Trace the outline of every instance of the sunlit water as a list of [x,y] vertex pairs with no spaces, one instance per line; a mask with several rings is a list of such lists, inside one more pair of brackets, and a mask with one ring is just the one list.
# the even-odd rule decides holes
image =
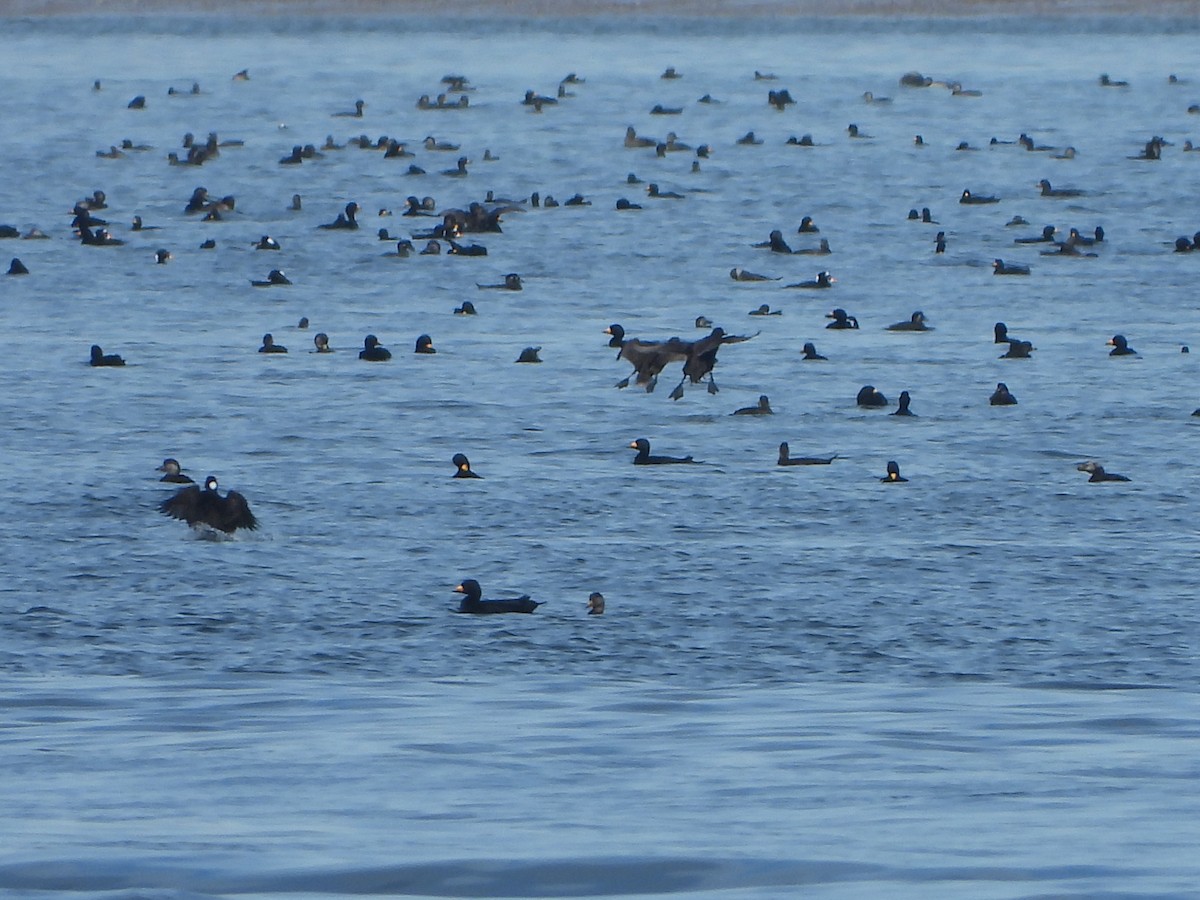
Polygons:
[[[1195,191],[1200,58],[1195,29],[1176,22],[694,22],[610,23],[186,19],[4,22],[0,222],[52,238],[2,242],[32,273],[0,279],[0,326],[7,339],[0,389],[7,501],[0,529],[1,798],[0,890],[5,896],[188,897],[387,894],[446,896],[1194,897],[1198,882],[1195,506],[1196,362],[1179,347],[1200,340],[1195,255],[1171,253],[1175,237],[1200,230]],[[507,198],[584,195],[593,205],[509,213],[482,258],[391,257],[376,228],[404,235],[435,223],[398,216],[409,194],[460,207],[490,191]],[[640,338],[697,337],[696,315],[754,339],[721,349],[715,395],[696,385],[674,402],[675,366],[654,393],[612,387],[629,372],[601,331],[615,321]],[[263,528],[228,541],[201,540],[154,509],[170,491],[153,470],[165,455],[246,494]],[[472,576],[494,597],[528,592],[546,604],[532,616],[458,617],[451,587]],[[1095,258],[1050,259],[1012,241],[1049,225],[1107,232]],[[294,168],[277,165],[293,146],[365,134],[410,140],[414,160],[347,148]],[[80,247],[69,232],[71,204],[101,188],[119,248]],[[246,141],[198,169],[166,165],[187,131]],[[623,148],[625,126],[714,148],[709,159]],[[835,252],[787,257],[750,247],[778,227],[795,249],[817,244],[795,227],[811,214]],[[915,420],[855,408],[853,397],[863,384],[912,393]],[[475,85],[467,111],[417,111],[450,71]],[[194,187],[237,196],[236,212],[213,224],[182,214]],[[639,436],[703,466],[634,469],[628,443]],[[1000,320],[1038,348],[1029,361],[1000,360],[991,327]],[[587,80],[539,116],[517,102],[529,88],[549,95],[572,70]],[[982,91],[981,98],[898,85],[909,69]],[[775,467],[780,440],[796,455],[838,455],[830,467]],[[1075,464],[1091,457],[1133,481],[1092,486]],[[363,207],[359,232],[317,231],[351,200]],[[383,366],[356,359],[367,332],[396,354]],[[122,370],[86,366],[92,342],[129,360]],[[838,278],[831,291],[783,290],[823,268]],[[113,161],[94,154],[127,138],[155,149]],[[917,309],[936,329],[923,335],[886,332]],[[453,453],[465,451],[484,480],[451,480]],[[833,306],[859,317],[859,332],[824,330]],[[1087,192],[1066,201],[1038,197],[1039,179]],[[994,257],[1033,266],[1029,278],[992,276]],[[1132,161],[1153,134],[1171,141],[1158,162]],[[1141,355],[1114,360],[1104,343],[1123,332]],[[1055,152],[989,145],[1026,132]],[[766,105],[767,90],[787,88],[798,102],[781,113]],[[767,393],[774,417],[730,417]],[[252,288],[272,267],[286,271],[292,287]],[[1001,380],[1021,401],[1003,409],[986,401]],[[652,200],[628,172],[687,199]],[[994,206],[960,206],[962,189],[1003,198]],[[520,272],[521,294],[476,289]],[[735,284],[734,265],[783,280]],[[426,135],[463,145],[460,152],[424,152]],[[584,615],[591,590],[609,598],[604,617]],[[440,176],[462,154],[472,159],[467,179]],[[315,332],[328,332],[336,354],[310,354]],[[828,362],[800,362],[803,341],[814,340]],[[907,210],[927,205],[940,225],[907,221]],[[292,352],[256,354],[264,331]],[[410,352],[419,333],[432,334],[436,356]],[[891,458],[911,481],[878,483]],[[529,345],[541,347],[542,365],[513,363]],[[364,120],[329,117],[365,99]],[[251,248],[266,233],[284,245],[278,254]],[[1102,71],[1131,86],[1100,88]],[[159,230],[130,232],[134,214]],[[811,132],[816,148],[784,145]],[[782,316],[748,317],[763,302]],[[645,207],[616,213],[619,196]]]

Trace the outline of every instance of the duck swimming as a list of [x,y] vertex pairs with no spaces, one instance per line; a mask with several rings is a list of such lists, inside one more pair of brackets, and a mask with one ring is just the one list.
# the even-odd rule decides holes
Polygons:
[[856,397],[856,403],[859,407],[868,408],[879,408],[886,407],[889,403],[885,396],[872,385],[865,385],[859,391]]
[[748,314],[752,316],[781,316],[782,312],[778,310],[772,311],[768,304],[763,304],[756,309],[749,312]]
[[315,353],[331,353],[333,352],[329,345],[329,339],[327,334],[323,332],[318,332],[314,337]]
[[456,593],[465,595],[461,601],[458,609],[458,613],[481,614],[522,613],[533,613],[541,603],[533,600],[528,595],[507,599],[482,599],[482,589],[475,579],[466,579],[453,589]]
[[117,367],[124,366],[126,363],[120,355],[114,354],[105,355],[99,345],[93,344],[90,349],[90,360],[89,365],[93,367]]
[[820,465],[829,465],[838,456],[816,458],[808,457],[790,457],[789,446],[787,442],[782,442],[779,446],[777,464],[779,466],[797,466]]
[[831,288],[836,281],[827,270],[819,272],[814,280],[806,281],[784,286],[788,288],[813,289],[820,289]]
[[277,269],[272,269],[265,280],[251,280],[252,285],[258,287],[262,287],[282,285],[291,285],[292,283],[282,271]]
[[975,195],[969,190],[964,190],[960,196],[959,203],[969,205],[995,204],[999,202],[999,198],[994,196],[983,196]]
[[893,461],[888,461],[886,468],[886,475],[879,480],[884,483],[899,483],[906,482],[909,480],[901,476],[899,467],[897,462]]
[[660,199],[685,199],[684,195],[671,191],[661,191],[656,183],[650,183],[647,187],[647,193],[649,197]]
[[331,230],[356,230],[359,226],[356,220],[357,213],[360,209],[359,205],[352,201],[346,204],[343,213],[339,213],[335,221],[316,226],[320,229]]
[[463,453],[457,453],[452,458],[452,462],[456,468],[453,478],[477,479],[482,478],[472,470],[468,459]]
[[889,415],[907,417],[916,417],[915,413],[911,412],[910,407],[910,393],[906,390],[900,393],[898,400],[898,408]]
[[802,255],[826,255],[832,252],[827,238],[821,238],[818,247],[812,248],[802,248],[794,251],[794,253]]
[[367,361],[386,361],[391,359],[392,355],[385,347],[381,346],[377,337],[372,334],[368,334],[364,339],[364,348],[359,354],[359,359]]
[[933,330],[933,327],[927,325],[924,313],[920,311],[916,311],[911,314],[910,320],[889,325],[886,330],[893,331],[899,331],[920,332]]
[[811,342],[806,342],[803,346],[803,360],[814,360],[821,361],[826,360],[828,358],[818,353],[815,347],[815,344]]
[[802,219],[800,224],[797,229],[797,233],[819,233],[820,229],[816,226],[812,217],[805,215]]
[[1066,198],[1083,196],[1085,192],[1077,189],[1063,188],[1053,188],[1047,179],[1043,179],[1038,182],[1041,192],[1041,196],[1046,197]]
[[995,258],[992,266],[994,275],[1030,275],[1030,267],[1026,265],[1014,264],[1009,264],[999,258]]
[[8,269],[6,274],[11,275],[26,275],[30,273],[28,269],[19,258],[13,258]]
[[502,290],[519,291],[523,290],[523,285],[520,274],[515,273],[505,274],[503,283],[497,284],[481,284],[477,283],[477,288],[482,289],[495,289]]
[[218,491],[218,482],[216,476],[210,475],[205,479],[203,491],[197,484],[184,488],[160,504],[159,509],[165,515],[185,521],[190,526],[204,525],[231,535],[238,529],[256,530],[258,521],[252,513],[244,496],[236,491],[230,491],[223,497]]
[[588,615],[602,615],[605,611],[605,598],[600,592],[594,592],[589,595],[587,605]]
[[156,470],[165,473],[159,480],[161,482],[185,484],[191,484],[195,481],[188,476],[182,473],[180,464],[175,458],[166,458]]
[[417,354],[434,354],[437,352],[433,345],[431,336],[427,334],[422,334],[416,339],[414,352]]
[[268,333],[263,335],[262,344],[257,352],[262,353],[282,353],[286,354],[288,351],[286,347],[275,343],[272,334]]
[[477,314],[474,305],[469,301],[463,301],[461,306],[455,308],[453,311],[454,315],[472,316]]
[[680,457],[673,457],[650,454],[650,442],[646,439],[640,438],[630,443],[629,447],[639,450],[633,461],[635,465],[691,464],[696,462],[692,456]]
[[745,270],[739,267],[735,267],[729,271],[731,279],[736,281],[747,282],[776,281],[781,279],[774,277],[770,277]]
[[1093,461],[1088,461],[1077,465],[1077,470],[1090,473],[1089,483],[1108,482],[1128,482],[1132,480],[1129,477],[1114,473],[1109,473],[1099,464]]
[[996,388],[989,398],[989,404],[993,406],[1012,405],[1017,405],[1017,399],[1010,392],[1006,385],[1002,382],[997,384]]
[[516,361],[518,363],[541,363],[542,361],[539,355],[540,347],[531,346],[523,349]]
[[844,309],[836,308],[829,313],[825,317],[834,320],[826,325],[826,329],[840,330],[855,329],[859,328],[858,320],[853,316],[848,315]]
[[1109,353],[1110,356],[1116,356],[1137,355],[1137,351],[1130,347],[1125,336],[1120,334],[1116,334],[1106,343],[1114,348]]
[[767,241],[754,244],[753,246],[757,248],[766,248],[776,253],[791,254],[793,251],[783,238],[781,230],[771,230]]
[[772,415],[773,411],[770,406],[767,395],[760,395],[758,404],[754,406],[741,408],[737,409],[732,415],[756,416]]

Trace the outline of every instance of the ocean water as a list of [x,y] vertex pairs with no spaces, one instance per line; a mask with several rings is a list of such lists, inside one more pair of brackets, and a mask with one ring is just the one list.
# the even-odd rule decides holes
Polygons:
[[[0,97],[0,223],[51,237],[2,243],[32,274],[0,278],[0,408],[8,513],[0,521],[0,896],[158,898],[394,895],[453,897],[1195,897],[1200,881],[1195,490],[1196,370],[1198,255],[1171,252],[1176,238],[1200,230],[1196,193],[1200,51],[1194,23],[1168,19],[787,20],[400,19],[223,15],[6,20],[0,34],[7,83]],[[500,234],[467,235],[487,256],[390,256],[376,229],[407,236],[439,221],[401,217],[405,196],[433,197],[440,212],[491,192],[506,199],[582,194],[592,205],[511,211]],[[602,330],[613,322],[640,338],[699,337],[698,315],[750,340],[721,348],[714,394],[695,384],[674,402],[675,365],[653,393],[613,386],[630,372]],[[164,456],[245,494],[262,528],[218,542],[157,514]],[[528,593],[545,604],[532,616],[460,617],[452,587],[473,576],[489,597]],[[348,147],[295,167],[277,164],[293,146],[364,135],[410,141],[412,160]],[[1053,259],[1015,241],[1048,225],[1107,234],[1092,256]],[[70,234],[71,205],[101,189],[118,247],[83,247]],[[242,141],[199,168],[166,164],[185,132]],[[418,111],[448,72],[471,79],[468,110]],[[623,148],[625,128],[713,148],[709,157]],[[182,212],[197,185],[238,202],[220,223]],[[796,249],[829,239],[832,254],[783,256],[752,247],[774,228]],[[703,465],[635,469],[630,440]],[[526,89],[550,95],[570,71],[586,80],[539,114],[519,103]],[[1030,360],[999,359],[995,321],[1037,346]],[[797,455],[834,456],[831,466],[777,468],[781,440]],[[1091,458],[1132,481],[1091,485],[1075,465]],[[359,231],[319,231],[351,200],[361,205]],[[982,94],[900,86],[911,69]],[[357,360],[369,332],[395,353],[387,365]],[[918,335],[885,329],[919,309],[935,329]],[[127,358],[125,368],[90,369],[90,344]],[[786,290],[825,268],[838,280],[832,290]],[[855,407],[864,383],[889,397],[889,411]],[[452,480],[454,452],[466,452],[482,480]],[[857,316],[859,331],[825,330],[833,306]],[[154,148],[111,160],[95,154],[125,139]],[[992,259],[1030,265],[1029,277],[994,277]],[[1167,140],[1159,161],[1132,160],[1155,134]],[[768,394],[773,417],[731,416]],[[997,381],[1009,385],[1019,405],[989,406]],[[1109,357],[1112,335],[1125,334],[1138,356]],[[960,206],[962,190],[1001,197],[996,205]],[[880,484],[887,460],[900,462],[907,484]],[[785,87],[798,102],[779,113],[765,95]],[[521,293],[478,289],[520,272]],[[1084,195],[1041,198],[1041,178]],[[918,418],[888,416],[904,389]],[[592,590],[607,596],[605,616],[585,615]],[[454,153],[423,150],[425,136],[462,145]],[[442,176],[461,154],[471,159],[467,178]],[[314,333],[328,332],[335,354],[312,354]],[[811,339],[828,361],[801,362],[800,346]],[[276,267],[293,285],[252,287]],[[780,280],[735,283],[733,266]],[[541,365],[514,363],[525,346],[541,347]],[[265,331],[291,352],[257,354]],[[437,355],[411,352],[419,334],[431,334]],[[365,100],[363,120],[330,116]],[[649,181],[684,199],[649,199]],[[1010,144],[1023,132],[1051,151]],[[821,235],[795,233],[809,214]],[[284,249],[253,250],[266,233]],[[923,206],[939,224],[908,221]],[[749,317],[764,302],[783,315]]]

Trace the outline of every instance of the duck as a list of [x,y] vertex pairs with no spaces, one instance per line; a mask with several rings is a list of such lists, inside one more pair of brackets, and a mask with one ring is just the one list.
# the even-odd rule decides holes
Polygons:
[[797,254],[804,255],[829,255],[832,251],[827,238],[821,238],[817,247],[813,248],[803,248],[793,251]]
[[1029,359],[1034,349],[1032,342],[1014,339],[1012,339],[1008,342],[1009,346],[1005,353],[1001,355],[1000,359]]
[[970,190],[964,188],[959,200],[959,204],[972,205],[993,204],[999,202],[999,198],[995,196],[981,196],[973,194]]
[[1022,237],[1014,239],[1014,243],[1020,244],[1043,243],[1047,243],[1054,242],[1057,229],[1054,225],[1045,225],[1040,235],[1032,237]]
[[1004,382],[997,384],[995,391],[990,395],[989,404],[993,406],[1013,405],[1017,405],[1017,399],[1011,393]]
[[682,342],[686,349],[683,367],[683,375],[679,383],[669,396],[674,400],[682,399],[684,383],[689,380],[693,384],[700,384],[707,375],[708,379],[707,391],[712,395],[718,392],[712,372],[717,360],[717,353],[723,344],[742,342],[752,339],[755,335],[744,336],[728,335],[721,327],[715,327],[709,335],[692,343]]
[[655,147],[659,142],[655,138],[639,136],[633,126],[627,126],[624,141],[624,146],[628,148],[640,148]]
[[203,489],[194,484],[184,488],[162,502],[159,507],[160,512],[173,518],[183,520],[190,526],[205,526],[229,534],[239,529],[254,530],[258,528],[258,521],[251,511],[245,497],[237,491],[229,491],[223,497],[218,490],[218,481],[215,475],[209,475],[205,480]]
[[809,147],[815,146],[812,136],[809,134],[805,134],[799,137],[791,136],[785,141],[785,144],[790,146]]
[[1030,267],[1026,265],[1005,263],[1004,259],[995,258],[992,266],[994,275],[1030,275]]
[[473,316],[477,314],[475,307],[471,301],[464,300],[461,305],[453,310],[453,314],[464,316]]
[[588,598],[587,605],[588,615],[602,615],[605,611],[605,598],[600,592],[592,592]]
[[1076,245],[1083,246],[1092,246],[1098,243],[1104,243],[1105,233],[1102,226],[1096,226],[1091,237],[1086,236],[1080,233],[1078,229],[1073,227],[1069,229],[1069,234],[1068,241]]
[[934,330],[931,326],[927,325],[924,313],[920,311],[916,311],[911,314],[910,320],[889,325],[886,330],[893,331],[920,332]]
[[694,327],[698,329],[710,329],[714,326],[712,320],[702,314],[694,319]]
[[251,280],[251,284],[257,287],[261,287],[285,285],[291,285],[292,283],[282,271],[277,269],[272,269],[268,274],[266,280]]
[[889,403],[885,396],[872,385],[865,385],[859,391],[856,397],[856,403],[859,407],[868,408],[881,408],[886,407]]
[[770,406],[767,395],[760,395],[757,405],[738,409],[731,415],[750,416],[757,416],[772,415],[773,411]]
[[880,481],[884,483],[901,483],[909,481],[900,474],[900,469],[897,462],[893,461],[889,461],[886,466],[886,475],[880,478]]
[[541,603],[533,600],[527,595],[506,599],[482,599],[482,588],[475,579],[465,579],[453,589],[455,593],[464,594],[457,611],[461,613],[476,614],[524,613],[533,613]]
[[683,107],[666,107],[661,104],[655,104],[648,113],[651,115],[681,115],[683,111]]
[[673,191],[661,191],[656,183],[650,183],[647,187],[647,195],[652,198],[661,199],[685,199],[684,195]]
[[852,139],[869,139],[873,136],[860,131],[859,127],[855,124],[851,123],[846,129],[848,136]]
[[650,442],[644,438],[639,438],[629,444],[630,448],[636,449],[638,452],[633,461],[635,465],[693,464],[695,461],[692,456],[680,457],[674,457],[650,454]]
[[155,250],[155,256],[156,264],[165,264],[170,261],[173,257],[170,251],[163,248]]
[[29,270],[19,258],[13,258],[6,273],[8,275],[25,275],[29,274]]
[[838,456],[816,458],[812,457],[790,457],[789,446],[787,442],[782,442],[779,446],[777,464],[779,466],[797,466],[820,465],[829,465]]
[[467,165],[471,162],[467,157],[458,157],[455,169],[448,169],[441,172],[442,176],[455,177],[464,177],[468,175]]
[[131,227],[131,231],[146,231],[159,230],[159,226],[145,225],[140,215],[135,215],[132,220]]
[[802,347],[803,355],[802,359],[808,361],[823,361],[828,359],[816,351],[814,342],[806,342]]
[[1106,472],[1103,466],[1093,461],[1088,461],[1077,465],[1077,470],[1090,473],[1089,483],[1108,482],[1128,482],[1132,480],[1128,477],[1120,474]]
[[837,280],[827,271],[822,271],[816,274],[815,279],[788,285],[787,288],[813,289],[822,289],[831,288]]
[[754,244],[753,246],[757,248],[765,248],[769,249],[773,252],[787,254],[792,254],[793,251],[783,238],[781,230],[772,230],[769,235],[767,241]]
[[756,137],[755,132],[752,130],[736,140],[735,144],[746,146],[760,145],[763,143],[762,139]]
[[386,361],[391,359],[392,353],[381,345],[377,337],[372,334],[368,334],[364,339],[364,349],[359,352],[359,359],[367,361]]
[[1050,182],[1046,179],[1042,179],[1037,183],[1041,190],[1041,196],[1046,197],[1066,198],[1083,196],[1085,192],[1079,189],[1067,188],[1053,188]]
[[494,289],[515,291],[519,291],[523,290],[523,283],[520,275],[516,273],[505,274],[503,283],[497,284],[481,284],[477,283],[477,288],[482,289]]
[[898,409],[889,414],[891,415],[905,417],[916,417],[915,413],[911,412],[910,407],[911,398],[908,391],[905,390],[900,393],[898,400]]
[[89,365],[93,367],[118,367],[127,365],[121,355],[113,354],[104,354],[100,346],[93,344],[90,349],[90,358]]
[[416,339],[414,353],[429,355],[437,352],[433,345],[431,336],[427,334],[422,334]]
[[280,353],[286,354],[288,351],[286,347],[275,343],[272,334],[268,333],[263,335],[262,342],[258,352],[271,354]]
[[173,458],[166,458],[156,470],[165,473],[158,481],[162,482],[184,484],[193,484],[194,480],[190,477],[182,473],[180,462]]
[[531,346],[523,349],[517,358],[516,363],[541,363],[542,361],[539,355],[541,347]]
[[359,99],[354,102],[354,111],[341,111],[330,114],[334,117],[343,118],[341,117],[352,118],[363,118],[363,110],[366,104],[363,100]]
[[884,96],[876,96],[870,90],[863,93],[862,97],[865,103],[870,104],[888,104],[892,103],[892,98]]
[[[665,341],[645,341],[625,338],[620,325],[612,325],[605,332],[613,335],[610,345],[619,338],[619,348],[618,359],[624,358],[633,365],[637,384],[643,386],[647,393],[654,392],[659,374],[672,362],[686,360],[692,344],[675,337]],[[619,390],[629,386],[631,378],[627,377],[615,385]]]
[[797,229],[797,233],[819,233],[820,229],[816,226],[812,217],[807,215],[801,218],[803,219]]
[[1116,356],[1137,355],[1137,351],[1130,347],[1125,336],[1120,334],[1116,334],[1106,343],[1114,348],[1109,353],[1110,356]]
[[620,211],[625,210],[639,210],[644,208],[640,205],[632,202],[626,198],[622,197],[615,202],[615,209]]
[[732,280],[744,282],[757,282],[773,280],[780,280],[779,278],[767,276],[745,270],[740,267],[735,267],[729,271]]
[[316,226],[320,229],[329,230],[355,230],[359,227],[355,217],[360,208],[356,202],[350,201],[344,208],[344,212],[338,214],[337,218],[332,222],[323,224]]
[[848,315],[844,309],[840,308],[835,308],[831,312],[826,314],[826,318],[834,320],[826,325],[826,329],[839,330],[852,330],[860,328],[858,321],[855,316]]
[[323,332],[318,332],[313,338],[316,353],[331,353],[333,352],[329,345],[329,338],[327,334]]
[[281,249],[281,245],[274,238],[269,235],[263,235],[254,245],[255,250],[273,251],[277,251]]
[[466,455],[457,452],[452,458],[452,462],[456,468],[453,478],[472,479],[479,479],[482,477],[474,472],[471,468],[469,460]]
[[781,316],[782,312],[779,310],[772,310],[768,304],[762,304],[756,309],[749,312],[748,315],[761,317],[770,316]]
[[1119,80],[1112,80],[1107,73],[1106,73],[1099,76],[1099,85],[1107,87],[1129,87],[1129,81]]

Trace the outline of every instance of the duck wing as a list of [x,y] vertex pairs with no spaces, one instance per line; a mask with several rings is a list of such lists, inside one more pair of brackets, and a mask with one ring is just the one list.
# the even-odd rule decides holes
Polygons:
[[248,530],[255,530],[258,526],[257,520],[251,511],[244,496],[236,491],[229,491],[218,506],[219,522],[208,521],[208,523],[228,533],[232,533],[238,528],[244,528]]
[[185,521],[190,525],[199,520],[200,512],[201,492],[200,487],[194,484],[176,492],[175,494],[161,502],[158,511],[173,518]]

